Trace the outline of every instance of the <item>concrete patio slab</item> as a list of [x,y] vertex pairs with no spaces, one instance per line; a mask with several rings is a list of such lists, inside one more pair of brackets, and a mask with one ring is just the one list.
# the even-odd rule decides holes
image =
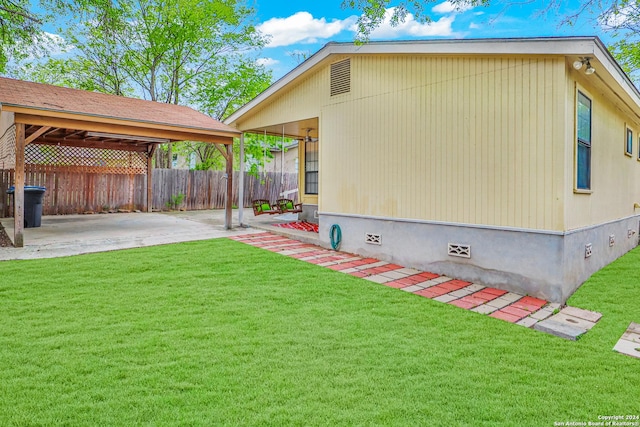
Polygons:
[[[573,307],[566,307],[558,313],[536,324],[533,328],[548,333],[567,339],[577,340],[580,336],[593,328],[598,320],[603,316],[599,313]],[[594,321],[586,320],[587,319],[598,319]],[[581,317],[574,316],[575,313]]]
[[[226,237],[250,233],[256,233],[256,229],[237,228],[225,230],[223,212],[207,211],[208,215],[198,212],[198,218],[190,218],[186,215],[180,216],[162,213],[125,213],[78,215],[42,216],[41,227],[24,229],[24,238],[25,246],[21,248],[0,248],[0,260],[4,260],[58,257],[155,245]],[[13,217],[0,220],[10,238],[13,238]]]
[[640,358],[640,324],[631,322],[626,331],[618,341],[614,347],[613,350],[623,354],[637,358]]
[[628,341],[634,342],[640,345],[640,334],[627,330],[622,336],[622,339],[624,339]]
[[561,310],[561,313],[577,318],[585,320],[589,322],[594,323],[598,322],[603,315],[600,313],[578,308],[574,307],[566,307]]
[[550,318],[537,323],[532,327],[536,330],[566,339],[574,341],[580,338],[581,335],[585,334],[588,330],[557,321]]
[[630,356],[637,358],[640,358],[640,351],[637,349],[640,349],[640,345],[626,340],[620,339],[616,344],[613,349],[614,351]]
[[550,318],[556,321],[584,329],[588,331],[595,325],[595,323],[582,319],[572,316],[565,314],[563,309],[562,311],[551,317]]

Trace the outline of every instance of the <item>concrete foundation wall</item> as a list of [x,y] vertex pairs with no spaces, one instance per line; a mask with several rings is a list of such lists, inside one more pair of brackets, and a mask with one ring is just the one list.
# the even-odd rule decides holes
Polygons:
[[308,204],[303,204],[302,209],[303,207],[303,212],[299,214],[299,220],[303,220],[312,223],[317,224],[319,223],[318,212],[318,205]]
[[[410,267],[445,275],[527,295],[531,295],[551,301],[563,303],[590,275],[637,245],[637,234],[627,239],[627,231],[631,225],[638,229],[638,216],[588,229],[569,233],[548,232],[533,230],[502,229],[460,224],[431,223],[322,213],[320,224],[320,239],[323,245],[329,246],[329,230],[332,224],[338,224],[342,232],[342,242],[340,250],[365,256],[369,256]],[[470,246],[470,258],[448,255],[449,243]],[[592,240],[594,249],[592,257],[584,259],[584,240]],[[365,242],[367,233],[377,234],[380,238],[380,245]],[[607,243],[609,234],[616,234],[616,244],[610,248]],[[606,249],[603,241],[606,236]]]
[[[640,215],[635,215],[630,217],[602,224],[573,231],[567,232],[565,236],[565,247],[564,256],[565,274],[563,292],[563,300],[567,299],[577,288],[593,274],[629,251],[638,246],[638,234],[640,226]],[[591,244],[591,257],[585,257],[586,244]],[[609,237],[613,236],[613,246],[610,246]]]

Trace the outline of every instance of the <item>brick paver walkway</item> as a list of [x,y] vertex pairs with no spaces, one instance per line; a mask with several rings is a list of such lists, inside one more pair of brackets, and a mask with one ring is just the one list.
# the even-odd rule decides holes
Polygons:
[[230,237],[231,239],[287,256],[328,268],[438,301],[527,327],[531,327],[536,323],[550,317],[560,305],[536,298],[517,294],[428,272],[420,271],[372,258],[364,258],[350,254],[326,249],[267,232]]

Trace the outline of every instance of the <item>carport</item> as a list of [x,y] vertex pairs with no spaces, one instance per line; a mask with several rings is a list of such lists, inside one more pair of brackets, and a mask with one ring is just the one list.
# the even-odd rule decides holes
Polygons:
[[14,229],[14,246],[24,247],[24,201],[25,167],[64,168],[102,174],[123,174],[146,173],[146,211],[151,212],[152,189],[151,180],[153,155],[158,144],[186,140],[215,144],[226,160],[227,180],[225,210],[225,228],[231,228],[233,159],[232,146],[234,137],[240,137],[240,132],[208,116],[188,107],[72,89],[5,78],[0,78],[0,168],[15,170]]

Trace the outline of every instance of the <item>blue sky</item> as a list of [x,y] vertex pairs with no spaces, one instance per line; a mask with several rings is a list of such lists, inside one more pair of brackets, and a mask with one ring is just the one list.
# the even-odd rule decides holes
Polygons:
[[[608,45],[612,41],[611,37],[598,26],[595,15],[588,12],[581,15],[575,25],[560,25],[563,19],[577,10],[580,1],[563,1],[561,8],[552,11],[544,10],[549,1],[527,0],[518,5],[516,1],[494,1],[491,7],[478,7],[456,12],[448,1],[436,1],[427,3],[425,8],[432,20],[431,24],[420,24],[410,15],[403,25],[394,28],[385,23],[371,35],[372,40],[447,39],[457,38],[514,37],[597,35]],[[355,35],[353,26],[357,18],[357,11],[341,9],[341,0],[292,1],[288,0],[255,0],[254,5],[257,11],[257,28],[270,37],[270,42],[262,52],[260,61],[272,70],[276,79],[281,77],[296,66],[299,62],[289,53],[294,52],[314,53],[329,41],[352,41]]]

